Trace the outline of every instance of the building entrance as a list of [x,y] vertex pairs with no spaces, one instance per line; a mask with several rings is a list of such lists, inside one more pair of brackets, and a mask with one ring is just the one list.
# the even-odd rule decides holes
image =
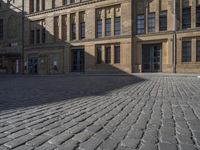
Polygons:
[[85,58],[84,49],[72,49],[71,54],[72,58],[71,56],[71,71],[74,72],[84,72],[84,67],[85,65],[84,60]]
[[147,45],[143,45],[142,48],[142,72],[162,72],[162,45],[160,44],[149,44]]
[[28,61],[28,70],[29,74],[38,74],[38,58],[29,58]]

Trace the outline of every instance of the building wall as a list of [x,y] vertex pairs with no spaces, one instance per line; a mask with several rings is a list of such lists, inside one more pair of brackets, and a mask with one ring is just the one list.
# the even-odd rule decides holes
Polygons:
[[[29,58],[38,57],[38,73],[41,74],[67,73],[71,72],[72,58],[71,53],[73,49],[85,48],[85,72],[143,72],[142,67],[142,49],[143,45],[160,43],[162,46],[162,72],[173,72],[173,7],[173,0],[151,0],[147,5],[144,0],[75,0],[75,2],[70,4],[67,0],[65,5],[62,0],[55,0],[49,1],[39,0],[38,3],[34,0],[25,0],[25,64],[26,72],[28,73]],[[184,73],[200,72],[200,63],[197,59],[197,44],[200,39],[200,27],[195,26],[198,20],[196,17],[197,8],[200,4],[200,0],[177,0],[177,41],[176,61],[177,72],[186,72]],[[21,0],[11,1],[11,4],[20,9],[9,7],[4,0],[0,9],[0,19],[4,19],[4,36],[0,43],[0,52],[1,56],[6,52],[10,54],[17,54],[20,59],[21,50],[21,16],[20,12],[21,6]],[[187,62],[183,62],[183,45],[184,41],[191,41],[191,61]],[[183,11],[187,8],[191,8],[191,27],[183,29]],[[140,34],[137,33],[137,19],[138,15],[144,15],[144,23],[145,21],[144,33]],[[114,19],[119,16],[121,17],[121,31],[120,35],[114,35]],[[155,14],[155,31],[150,32],[148,26],[148,18],[149,14]],[[166,30],[160,31],[160,14],[165,11],[167,15],[166,22]],[[106,18],[111,18],[111,36],[105,36]],[[120,63],[115,63],[114,58],[116,45],[120,45]],[[108,45],[111,49],[111,62],[106,65],[105,50]],[[97,19],[102,19],[102,37],[97,37]],[[102,64],[97,64],[97,48],[99,45],[102,50]],[[81,22],[85,22],[85,37],[81,38]],[[72,25],[74,24],[76,29],[75,40],[72,36]],[[59,71],[50,70],[55,63],[58,65]],[[5,63],[5,57],[0,57],[0,64],[3,59]],[[31,38],[34,31],[34,39]],[[17,23],[17,26],[11,22]]]
[[[173,4],[173,0],[152,0],[149,4],[145,5],[143,0],[136,0],[134,4],[135,8],[134,17],[135,23],[136,21],[135,28],[134,47],[133,54],[134,52],[133,60],[134,64],[133,67],[135,72],[142,72],[142,45],[152,43],[162,43],[162,72],[173,72]],[[177,39],[176,41],[177,45],[177,49],[176,53],[177,55],[176,59],[177,67],[177,72],[186,73],[195,73],[193,72],[200,73],[200,63],[196,59],[196,50],[197,52],[196,42],[199,38],[199,27],[196,26],[196,7],[200,5],[200,0],[178,0],[177,3]],[[184,41],[188,41],[188,40],[192,42],[191,49],[191,62],[183,62],[182,57],[182,49],[183,51],[182,42]],[[183,24],[182,17],[182,13],[183,9],[190,7],[191,9],[191,27],[184,29],[182,28]],[[160,12],[164,10],[168,11],[167,12],[167,31],[159,31],[159,20]],[[145,32],[142,34],[137,34],[137,15],[142,15],[140,14],[144,14],[145,18]],[[155,32],[148,32],[148,15],[153,12],[155,12]]]
[[[71,49],[84,48],[85,52],[85,72],[128,72],[132,72],[132,59],[130,54],[132,53],[132,19],[131,4],[131,0],[113,0],[105,1],[104,0],[97,2],[82,2],[80,6],[79,3],[67,6],[59,7],[61,6],[56,6],[57,8],[39,12],[35,12],[27,15],[26,36],[26,60],[25,60],[28,65],[28,59],[31,53],[38,55],[36,56],[44,55],[48,55],[52,53],[55,49],[60,49],[60,47],[63,47],[60,53],[60,56],[65,57],[64,61],[61,62],[59,68],[62,68],[60,73],[67,73],[71,71]],[[106,65],[105,60],[105,52],[103,52],[102,59],[102,64],[97,64],[96,57],[96,49],[97,45],[102,45],[102,51],[105,51],[105,46],[110,44],[111,48],[111,63]],[[45,43],[37,43],[35,38],[34,43],[30,44],[31,38],[31,34],[32,30],[43,29],[41,28],[45,28],[46,32],[46,38]],[[114,33],[114,20],[115,16],[121,16],[121,34],[116,36]],[[99,16],[102,20],[102,37],[98,38],[96,34],[96,21]],[[120,45],[120,63],[114,63],[114,45]],[[105,21],[107,18],[111,18],[111,35],[106,37],[105,33]],[[81,39],[81,34],[80,23],[85,21],[85,38]],[[72,40],[72,24],[76,24],[76,38]],[[50,44],[54,49],[48,48]],[[50,74],[50,71],[46,72]],[[45,3],[48,5],[50,3]]]

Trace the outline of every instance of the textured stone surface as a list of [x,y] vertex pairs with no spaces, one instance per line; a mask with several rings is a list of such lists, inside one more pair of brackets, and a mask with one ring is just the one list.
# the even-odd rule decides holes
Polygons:
[[[138,76],[78,76],[72,77],[68,76],[38,77],[8,77],[0,78],[0,92],[1,96],[0,107],[0,150],[12,149],[21,150],[25,149],[48,150],[131,150],[176,150],[179,148],[181,150],[198,150],[200,147],[200,132],[199,128],[200,122],[200,112],[199,114],[200,103],[199,99],[200,93],[200,79],[189,75],[183,76],[178,75],[174,76],[170,75],[140,75]],[[84,88],[80,87],[79,83],[88,83],[86,84],[81,84]],[[17,88],[20,83],[21,89]]]

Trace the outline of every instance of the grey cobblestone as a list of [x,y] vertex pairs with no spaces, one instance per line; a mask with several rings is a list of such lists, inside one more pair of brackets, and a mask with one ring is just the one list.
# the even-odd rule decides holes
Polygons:
[[[138,76],[82,76],[72,77],[68,76],[64,77],[55,76],[51,77],[13,77],[10,83],[11,77],[0,78],[0,96],[0,150],[16,149],[17,150],[27,150],[31,149],[40,150],[137,150],[179,150],[200,150],[200,103],[199,99],[200,95],[200,80],[194,76],[166,75],[140,75]],[[17,88],[20,84],[22,89]],[[38,88],[38,83],[42,84]],[[14,92],[19,94],[12,94]]]

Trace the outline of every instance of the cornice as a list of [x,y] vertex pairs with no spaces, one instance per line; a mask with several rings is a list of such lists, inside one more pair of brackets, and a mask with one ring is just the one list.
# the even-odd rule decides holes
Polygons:
[[44,14],[46,14],[52,12],[63,10],[67,9],[81,6],[90,4],[99,2],[103,1],[107,1],[105,0],[88,0],[88,1],[77,3],[68,5],[64,5],[59,7],[53,8],[38,12],[30,13],[32,14],[27,14],[26,17],[30,17],[39,15]]

